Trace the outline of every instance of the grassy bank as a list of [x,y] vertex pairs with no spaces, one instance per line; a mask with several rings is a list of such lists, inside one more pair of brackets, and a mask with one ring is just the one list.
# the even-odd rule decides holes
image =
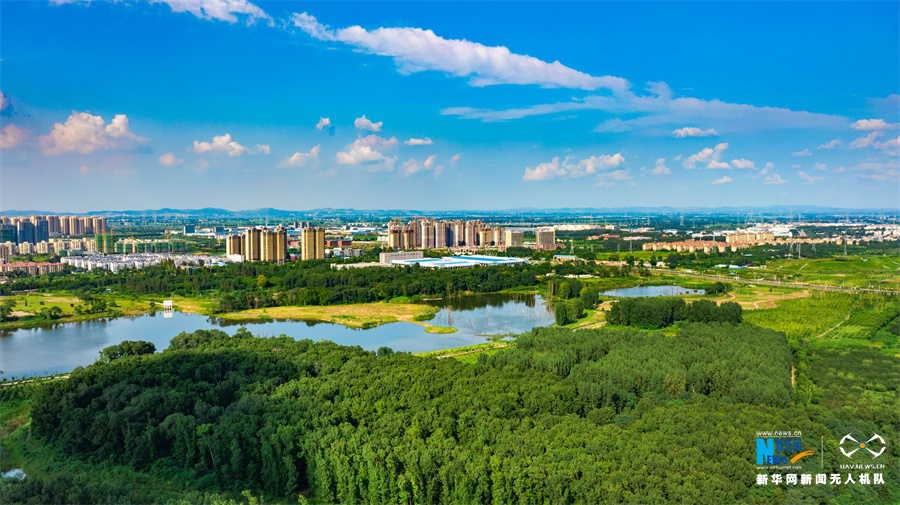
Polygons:
[[436,308],[425,305],[402,303],[370,303],[366,304],[356,304],[325,306],[305,306],[273,307],[222,314],[216,316],[231,320],[278,319],[314,320],[334,323],[356,328],[367,328],[402,321],[410,322],[427,320],[433,318]]
[[515,345],[515,341],[500,341],[488,343],[471,345],[419,353],[415,353],[416,356],[431,357],[435,357],[441,359],[448,358],[452,358],[465,363],[476,363],[479,355],[490,355]]

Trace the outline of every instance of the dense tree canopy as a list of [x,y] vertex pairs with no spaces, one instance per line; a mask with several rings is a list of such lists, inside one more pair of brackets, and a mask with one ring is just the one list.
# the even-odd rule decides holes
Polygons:
[[799,429],[808,434],[830,436],[826,429],[792,406],[791,351],[782,333],[747,326],[688,324],[673,337],[627,329],[572,330],[540,327],[518,339],[515,348],[480,358],[477,365],[379,350],[375,353],[325,342],[295,341],[288,337],[258,338],[241,329],[232,337],[216,329],[179,334],[163,353],[127,356],[74,371],[70,380],[43,384],[32,395],[33,433],[66,452],[92,460],[112,460],[141,469],[172,467],[193,476],[202,491],[250,490],[281,500],[307,489],[320,502],[387,503],[585,502],[607,503],[772,501],[773,488],[754,488],[753,435],[760,426]]
[[656,329],[666,327],[677,321],[701,322],[699,323],[716,322],[738,324],[742,322],[742,307],[736,302],[725,302],[719,305],[709,300],[697,300],[691,303],[686,303],[682,298],[635,297],[618,300],[612,303],[606,320],[611,324]]

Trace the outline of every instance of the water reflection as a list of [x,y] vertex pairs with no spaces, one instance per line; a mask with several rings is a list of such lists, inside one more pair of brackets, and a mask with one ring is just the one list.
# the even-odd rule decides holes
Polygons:
[[267,336],[287,335],[296,339],[329,340],[342,345],[357,346],[373,351],[384,345],[401,352],[419,352],[484,343],[486,335],[503,335],[528,331],[536,326],[545,326],[553,323],[552,314],[541,298],[530,295],[488,295],[427,301],[431,305],[439,308],[436,316],[427,324],[456,327],[459,331],[448,334],[426,333],[423,326],[407,322],[399,322],[366,329],[356,329],[317,320],[280,320],[272,318],[244,320],[231,320],[179,312],[163,313],[161,318],[154,313],[109,319],[53,324],[38,328],[9,330],[0,333],[0,377],[6,378],[70,372],[75,367],[92,364],[103,348],[128,340],[144,340],[154,343],[158,352],[168,347],[170,339],[181,332],[218,328],[233,334],[231,327],[246,326],[251,333]]
[[440,309],[432,320],[427,321],[432,325],[453,327],[477,336],[490,336],[522,333],[536,326],[546,326],[553,323],[553,316],[549,306],[545,304],[541,296],[510,294],[492,294],[463,297],[452,297],[436,300],[430,300],[425,302]]
[[599,293],[602,296],[625,297],[644,297],[667,296],[678,296],[685,295],[704,294],[703,290],[690,289],[679,286],[671,285],[667,286],[642,286],[627,288],[622,288],[610,290]]

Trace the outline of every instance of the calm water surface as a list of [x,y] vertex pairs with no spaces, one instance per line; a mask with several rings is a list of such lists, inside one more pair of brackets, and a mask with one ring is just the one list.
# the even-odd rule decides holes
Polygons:
[[598,293],[603,296],[628,297],[644,297],[667,296],[674,296],[700,294],[705,294],[704,290],[689,289],[674,285],[672,286],[643,286],[628,288],[615,289]]
[[422,326],[405,322],[394,323],[364,330],[350,328],[336,324],[308,321],[230,321],[193,314],[174,312],[160,312],[138,316],[53,325],[49,327],[0,331],[0,377],[6,378],[61,373],[93,363],[101,349],[125,340],[144,340],[154,343],[158,352],[168,347],[170,339],[181,332],[192,332],[199,329],[222,329],[231,335],[240,326],[246,326],[251,333],[263,336],[287,335],[296,339],[329,340],[341,345],[356,346],[372,351],[386,345],[396,351],[419,352],[483,343],[488,335],[526,332],[536,326],[547,326],[553,322],[552,315],[538,296],[486,295],[427,302],[441,308],[429,324],[455,327],[460,331],[450,334],[427,334]]

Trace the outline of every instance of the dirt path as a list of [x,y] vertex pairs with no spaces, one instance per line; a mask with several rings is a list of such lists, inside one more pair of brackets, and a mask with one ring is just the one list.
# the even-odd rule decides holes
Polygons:
[[[810,297],[809,291],[808,289],[801,292],[787,293],[786,294],[774,295],[755,301],[736,301],[746,310],[755,310],[776,308],[778,301],[792,299]],[[738,298],[734,293],[729,293],[730,298],[715,301],[718,305]]]
[[608,322],[606,321],[598,321],[600,322],[593,323],[575,328],[575,330],[597,328],[606,324]]
[[[843,320],[836,325],[816,337],[817,338],[823,337],[823,336],[837,328],[837,327],[841,325],[848,320],[851,314],[848,313],[844,320]],[[833,340],[836,337],[832,337]]]

